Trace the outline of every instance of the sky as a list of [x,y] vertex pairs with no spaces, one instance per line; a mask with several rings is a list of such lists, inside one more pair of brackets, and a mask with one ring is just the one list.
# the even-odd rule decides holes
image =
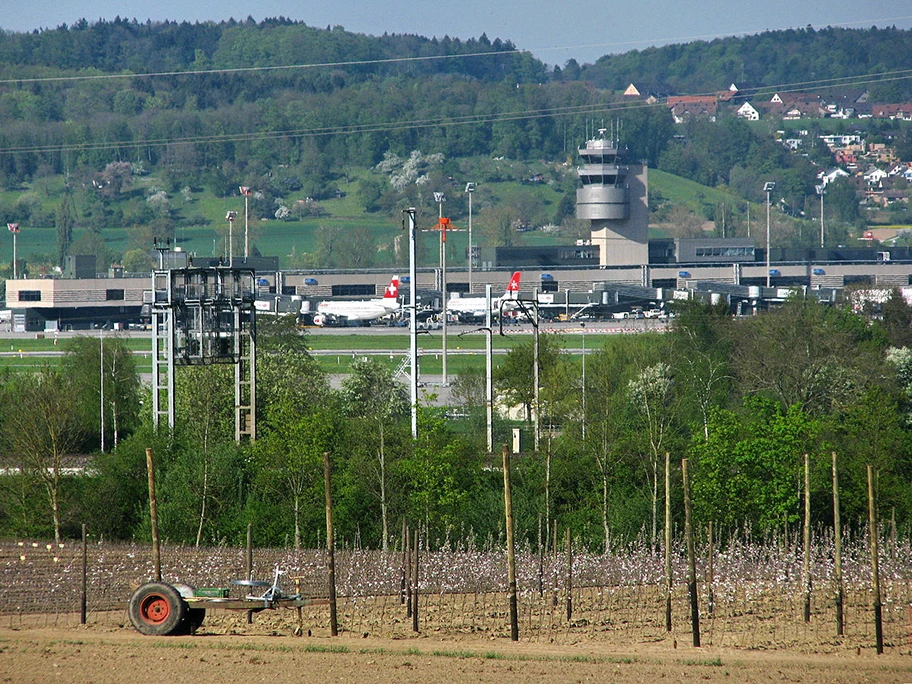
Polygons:
[[912,28],[912,3],[908,0],[880,0],[871,3],[858,0],[642,0],[635,2],[596,0],[463,0],[457,2],[369,0],[259,0],[255,3],[227,0],[0,0],[0,29],[19,32],[71,24],[83,18],[91,22],[118,17],[140,20],[212,21],[283,16],[315,27],[340,26],[349,31],[371,35],[394,34],[416,34],[427,37],[478,38],[483,32],[490,39],[509,40],[547,64],[563,66],[571,57],[580,63],[592,63],[601,56],[654,46],[789,28],[837,26],[849,28],[885,27]]

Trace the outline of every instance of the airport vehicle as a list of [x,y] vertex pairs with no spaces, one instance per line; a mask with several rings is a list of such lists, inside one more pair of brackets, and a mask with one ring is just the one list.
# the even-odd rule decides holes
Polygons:
[[367,323],[398,311],[401,307],[399,300],[399,275],[394,275],[384,293],[383,298],[366,300],[333,301],[327,300],[319,302],[313,321],[316,326],[358,324]]
[[[447,301],[447,311],[462,320],[473,321],[484,318],[487,312],[487,302],[486,297],[453,297]],[[518,271],[513,273],[502,297],[492,298],[491,303],[491,311],[498,313],[516,308],[509,302],[517,300],[520,286],[520,272]]]
[[242,579],[234,580],[230,584],[252,591],[266,590],[261,594],[253,593],[237,598],[229,598],[230,588],[216,588],[198,589],[182,583],[146,582],[135,589],[130,598],[128,606],[129,617],[135,629],[144,635],[155,636],[165,636],[195,633],[204,621],[207,607],[228,610],[239,610],[253,612],[284,607],[298,608],[311,605],[326,605],[330,600],[319,598],[303,598],[299,592],[292,595],[284,593],[279,584],[280,575],[285,574],[276,567],[273,582]]

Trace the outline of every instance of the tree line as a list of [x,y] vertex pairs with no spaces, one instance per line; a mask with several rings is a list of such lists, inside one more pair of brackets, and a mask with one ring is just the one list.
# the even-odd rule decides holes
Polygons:
[[[571,528],[584,546],[596,551],[637,538],[658,542],[666,455],[690,459],[695,517],[729,534],[746,529],[763,536],[800,523],[804,455],[809,454],[815,523],[830,523],[830,454],[839,457],[843,518],[851,525],[866,520],[866,466],[878,471],[881,508],[904,531],[912,521],[910,423],[912,404],[912,310],[897,293],[874,321],[847,310],[797,298],[754,318],[733,319],[724,307],[694,304],[682,308],[669,332],[605,337],[587,334],[584,375],[578,336],[541,334],[538,354],[540,389],[535,405],[532,341],[517,342],[496,370],[495,443],[507,443],[514,425],[528,434],[527,451],[514,456],[513,501],[516,534],[521,543],[540,544],[554,524]],[[503,503],[499,456],[484,451],[484,382],[481,371],[467,371],[456,377],[451,408],[419,407],[419,438],[412,439],[407,391],[387,368],[373,359],[358,359],[338,390],[333,388],[307,350],[307,339],[290,320],[265,319],[259,329],[258,438],[250,444],[235,443],[231,367],[180,368],[177,377],[177,426],[173,432],[153,429],[148,388],[141,388],[131,358],[118,338],[78,337],[70,343],[60,368],[3,376],[0,420],[4,469],[0,482],[0,536],[76,537],[83,522],[106,539],[148,539],[149,533],[145,449],[152,448],[157,461],[158,507],[162,536],[175,544],[241,544],[251,522],[263,544],[312,547],[324,541],[323,453],[331,454],[339,543],[384,549],[405,519],[421,527],[432,548],[456,542],[481,546],[503,540]],[[679,474],[673,471],[675,510],[681,510]],[[501,413],[506,406],[521,407],[519,423]],[[104,415],[100,403],[101,377],[105,383]],[[537,407],[539,435],[532,440]],[[105,451],[99,451],[103,424]]]
[[[631,81],[654,83],[662,73],[678,92],[716,92],[735,80],[748,89],[805,81],[808,72],[822,79],[903,69],[910,32],[893,29],[784,31],[607,56],[582,69],[551,70],[504,39],[430,39],[406,35],[364,36],[335,27],[319,29],[279,17],[275,19],[195,23],[117,21],[86,22],[28,33],[0,33],[0,187],[14,191],[0,200],[0,221],[56,230],[56,247],[41,258],[59,266],[67,254],[98,254],[100,262],[124,261],[130,248],[145,253],[154,238],[173,238],[179,228],[223,224],[199,199],[233,197],[241,183],[258,190],[250,205],[254,218],[320,216],[319,201],[338,196],[342,185],[357,180],[356,206],[368,216],[395,217],[405,204],[434,210],[431,193],[397,188],[383,168],[390,156],[407,160],[417,151],[444,159],[428,178],[439,189],[470,172],[478,187],[479,228],[512,223],[497,212],[486,218],[480,212],[513,202],[512,198],[486,194],[488,186],[524,180],[525,167],[512,169],[491,159],[546,160],[554,170],[545,180],[567,194],[559,208],[534,218],[558,224],[571,215],[575,177],[561,169],[576,162],[576,148],[602,126],[618,133],[629,158],[731,193],[751,202],[762,201],[762,183],[773,179],[787,212],[798,220],[772,232],[774,246],[811,246],[813,231],[800,228],[801,217],[815,216],[817,171],[833,161],[824,146],[816,145],[804,155],[790,154],[766,132],[730,115],[675,126],[665,104],[626,100],[619,93]],[[833,242],[840,241],[860,224],[857,199],[845,181],[846,191],[828,194]],[[726,208],[704,203],[696,219],[714,220],[730,234],[746,235],[747,205]],[[912,149],[911,128],[896,122],[867,120],[871,141],[892,142],[900,153]],[[112,226],[131,230],[129,249],[111,249],[107,235]],[[672,214],[669,224],[684,225],[688,217]],[[510,215],[531,218],[519,206]],[[465,202],[451,208],[465,216]],[[650,203],[663,212],[661,196]]]

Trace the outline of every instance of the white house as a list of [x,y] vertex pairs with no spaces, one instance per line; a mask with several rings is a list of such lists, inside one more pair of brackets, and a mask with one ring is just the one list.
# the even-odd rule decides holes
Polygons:
[[824,186],[842,177],[847,177],[851,174],[840,168],[837,167],[818,175]]
[[760,117],[758,110],[748,102],[745,102],[736,112],[739,117],[744,118],[750,121],[758,121]]
[[883,180],[889,176],[888,172],[878,168],[874,168],[865,173],[864,176],[865,182],[870,186],[875,186],[881,183]]

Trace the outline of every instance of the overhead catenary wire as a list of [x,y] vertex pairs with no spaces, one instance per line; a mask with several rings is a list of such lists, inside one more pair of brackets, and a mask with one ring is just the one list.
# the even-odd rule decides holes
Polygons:
[[[614,115],[627,111],[668,106],[668,97],[652,101],[604,102],[516,111],[393,121],[383,121],[352,125],[327,126],[302,129],[268,130],[213,135],[164,137],[150,139],[26,145],[0,148],[0,155],[36,153],[58,153],[171,146],[262,141],[273,139],[310,138],[473,125],[483,125],[502,122],[591,114]],[[395,58],[233,68],[195,71],[174,71],[143,74],[99,74],[0,80],[0,86],[52,82],[85,81],[104,79],[134,79],[160,77],[222,75],[284,70],[377,65],[435,60],[477,58],[527,53],[521,50],[498,51],[445,55],[399,57]],[[739,89],[739,95],[747,97],[765,92],[794,93],[815,89],[858,86],[892,82],[912,78],[912,68],[892,71],[768,85]],[[685,94],[673,97],[711,97],[715,92]]]

